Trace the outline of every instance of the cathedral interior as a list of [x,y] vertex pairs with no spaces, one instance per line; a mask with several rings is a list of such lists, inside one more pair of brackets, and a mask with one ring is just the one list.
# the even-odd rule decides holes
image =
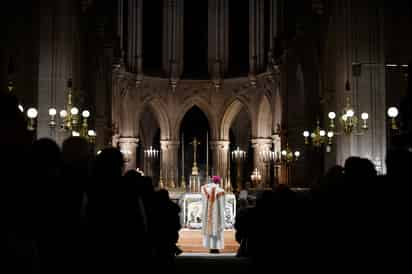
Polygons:
[[[196,183],[203,184],[213,175],[220,175],[225,191],[237,194],[242,190],[274,189],[281,184],[299,190],[312,188],[329,168],[344,164],[346,159],[355,156],[367,159],[375,166],[377,174],[385,175],[387,171],[386,156],[396,136],[410,133],[412,126],[412,84],[411,80],[412,40],[408,33],[412,26],[410,1],[358,0],[125,0],[108,1],[86,0],[31,0],[22,4],[18,1],[10,2],[8,8],[1,10],[3,40],[0,46],[0,91],[16,97],[33,139],[50,138],[60,146],[68,138],[75,135],[87,139],[95,156],[109,146],[119,149],[125,161],[124,171],[136,170],[152,178],[155,187],[168,189],[171,194],[197,192]],[[1,135],[10,135],[13,141],[13,132],[5,128]]]

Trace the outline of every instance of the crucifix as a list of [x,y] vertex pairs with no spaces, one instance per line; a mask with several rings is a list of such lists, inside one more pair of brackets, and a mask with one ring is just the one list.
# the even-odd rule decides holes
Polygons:
[[193,159],[192,175],[195,176],[199,175],[199,171],[197,165],[196,157],[197,151],[197,146],[200,145],[200,142],[198,142],[196,136],[193,141],[193,142],[189,143],[193,145],[194,158]]

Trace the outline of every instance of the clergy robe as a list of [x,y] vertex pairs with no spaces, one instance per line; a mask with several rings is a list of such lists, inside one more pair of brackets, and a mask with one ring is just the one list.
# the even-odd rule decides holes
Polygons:
[[209,249],[224,249],[224,228],[225,220],[224,215],[225,199],[225,195],[224,190],[217,184],[213,183],[209,183],[202,186],[201,190],[202,196],[202,224],[203,246]]

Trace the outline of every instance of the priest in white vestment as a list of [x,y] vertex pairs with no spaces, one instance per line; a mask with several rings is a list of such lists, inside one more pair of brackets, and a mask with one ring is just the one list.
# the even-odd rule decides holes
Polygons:
[[224,233],[225,219],[224,215],[225,211],[225,193],[223,189],[219,185],[221,180],[219,176],[212,176],[212,182],[204,185],[201,187],[202,199],[202,224],[203,246],[209,249],[211,253],[218,253],[218,250],[224,248]]

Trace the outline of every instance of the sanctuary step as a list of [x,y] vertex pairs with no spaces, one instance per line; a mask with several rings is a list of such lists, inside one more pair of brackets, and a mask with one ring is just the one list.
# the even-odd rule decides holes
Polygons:
[[[185,229],[181,229],[179,233],[179,240],[177,244],[183,251],[185,253],[207,253],[210,251],[202,246],[202,237],[201,230]],[[225,230],[224,235],[224,249],[219,251],[222,253],[236,253],[239,246],[235,239],[235,230]]]
[[244,258],[238,258],[231,254],[226,253],[224,254],[202,254],[186,253],[176,257],[176,266],[178,274],[194,274],[192,273],[201,274],[218,274],[222,273],[227,274],[232,274],[253,273],[251,263],[248,259]]

